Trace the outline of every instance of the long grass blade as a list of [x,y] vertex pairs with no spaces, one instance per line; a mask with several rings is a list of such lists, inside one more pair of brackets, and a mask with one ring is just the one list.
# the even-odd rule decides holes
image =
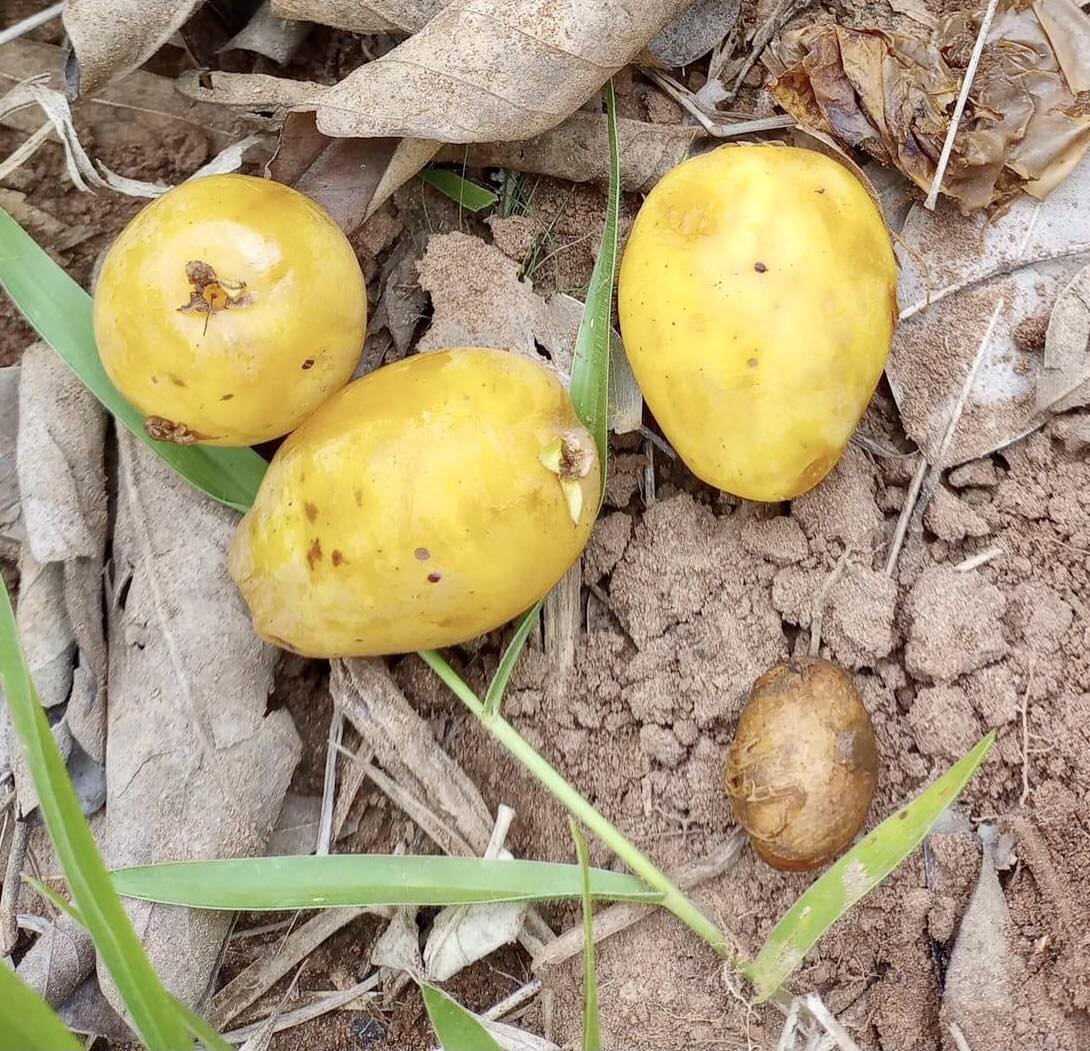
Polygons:
[[604,489],[606,471],[609,405],[609,371],[613,293],[617,258],[620,192],[620,167],[616,120],[614,87],[611,79],[606,86],[607,120],[608,125],[610,177],[603,239],[592,272],[583,316],[577,337],[572,366],[571,395],[575,409],[594,436],[599,451]]
[[983,738],[971,751],[913,801],[897,811],[873,830],[807,889],[776,925],[755,960],[743,970],[754,986],[760,1003],[772,995],[799,965],[808,951],[842,915],[886,877],[924,838],[941,815],[955,800],[987,754],[995,740],[993,733]]
[[0,961],[0,1051],[82,1051],[82,1044],[68,1029],[47,1003],[6,965]]
[[502,1051],[501,1047],[475,1016],[436,986],[424,983],[421,987],[422,996],[432,1025],[444,1051]]
[[496,671],[489,685],[484,701],[485,710],[487,714],[499,713],[505,691],[530,634],[536,626],[545,600],[542,598],[529,610],[523,615],[508,645],[502,655]]
[[[91,297],[57,265],[7,213],[0,209],[0,285],[35,329],[113,415],[184,478],[216,500],[242,512],[250,507],[266,468],[266,463],[254,450],[156,442],[147,435],[142,414],[122,397],[107,375],[100,360],[93,334]],[[138,299],[134,299],[133,310],[142,308]]]
[[69,888],[100,956],[128,1009],[130,1021],[150,1051],[175,1051],[192,1045],[171,999],[152,968],[117,895],[80,806],[67,771],[32,683],[18,639],[14,615],[6,588],[0,587],[0,685],[7,696],[10,716],[23,747],[39,801],[39,806]]
[[[157,864],[114,870],[114,884],[121,895],[157,902],[201,908],[251,911],[354,906],[438,906],[508,901],[530,901],[578,898],[582,892],[579,866],[529,861],[507,861],[443,856],[331,855],[246,858]],[[597,898],[655,903],[661,897],[633,876],[595,868],[591,872],[591,894]]]
[[589,857],[585,837],[577,823],[570,819],[572,834],[575,843],[578,861],[583,877],[583,895],[582,899],[584,940],[583,956],[584,966],[584,1010],[583,1051],[601,1051],[599,995],[593,934],[593,903],[590,891],[590,876]]

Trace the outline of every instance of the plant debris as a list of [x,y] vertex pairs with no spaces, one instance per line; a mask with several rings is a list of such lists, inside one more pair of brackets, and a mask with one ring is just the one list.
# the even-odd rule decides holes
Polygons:
[[[1090,115],[1079,95],[1090,86],[1090,18],[1071,0],[1040,0],[1031,6],[1005,3],[993,22],[942,183],[942,192],[958,201],[964,212],[1001,209],[1023,191],[1043,200],[1067,177],[1090,144]],[[931,187],[961,80],[979,25],[976,15],[964,10],[940,19],[930,36],[824,24],[807,26],[784,34],[777,55],[787,68],[768,87],[775,100],[801,124],[819,130],[898,169],[925,192]]]

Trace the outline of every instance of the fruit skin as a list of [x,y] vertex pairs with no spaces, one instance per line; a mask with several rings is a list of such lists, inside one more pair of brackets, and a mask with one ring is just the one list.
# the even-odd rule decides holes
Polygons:
[[839,665],[818,658],[799,657],[780,662],[755,681],[727,757],[726,786],[736,817],[749,834],[756,853],[769,865],[782,870],[808,870],[828,863],[849,847],[864,825],[878,781],[878,756],[871,719],[851,678]]
[[[230,548],[230,570],[250,608],[257,633],[277,644],[312,657],[381,655],[454,645],[496,628],[531,606],[563,576],[588,541],[600,501],[600,472],[593,439],[579,421],[566,391],[550,370],[522,356],[494,349],[460,348],[416,355],[368,374],[334,396],[289,437],[274,457],[253,507],[242,520]],[[567,472],[583,502],[574,522],[559,475],[541,461],[566,436],[574,462]]]
[[[149,434],[168,440],[235,446],[258,444],[289,432],[349,379],[362,351],[368,309],[365,281],[351,244],[325,211],[306,196],[280,183],[231,173],[184,182],[145,208],[126,226],[104,259],[94,300],[94,332],[104,367],[119,391],[149,419]],[[190,264],[206,263],[220,284],[206,286],[203,300]]]
[[897,266],[884,220],[865,187],[847,168],[820,153],[792,146],[725,146],[679,164],[655,186],[639,212],[625,250],[619,275],[618,308],[624,345],[641,390],[662,429],[690,469],[705,482],[743,498],[765,501],[789,500],[815,486],[836,463],[866,409],[888,357],[896,315]]

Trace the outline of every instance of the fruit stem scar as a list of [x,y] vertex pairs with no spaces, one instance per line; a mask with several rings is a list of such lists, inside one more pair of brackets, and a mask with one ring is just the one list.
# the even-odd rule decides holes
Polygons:
[[189,301],[177,309],[182,313],[203,313],[205,317],[204,332],[207,332],[209,317],[218,311],[250,305],[254,300],[253,292],[246,292],[246,283],[218,277],[215,270],[206,262],[199,260],[189,260],[185,267],[186,278],[192,287]]
[[204,440],[208,440],[209,436],[190,429],[185,423],[172,421],[163,417],[155,416],[148,416],[143,423],[146,432],[153,440],[183,445],[191,445]]
[[539,462],[558,477],[573,523],[579,524],[583,508],[583,488],[579,480],[589,474],[595,460],[595,454],[592,446],[588,444],[586,438],[575,432],[567,432],[546,445],[539,453]]

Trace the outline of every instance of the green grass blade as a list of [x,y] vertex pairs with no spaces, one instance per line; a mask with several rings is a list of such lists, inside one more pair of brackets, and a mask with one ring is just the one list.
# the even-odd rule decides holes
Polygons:
[[19,642],[12,608],[6,588],[0,587],[0,685],[7,697],[12,722],[21,741],[39,801],[39,806],[76,906],[128,1010],[130,1021],[150,1051],[176,1051],[191,1045],[173,1003],[150,964],[117,895],[80,806],[61,755],[29,675]]
[[444,1051],[504,1051],[475,1016],[436,986],[424,983],[421,987],[422,996],[432,1025]]
[[585,308],[576,343],[572,365],[571,397],[577,412],[594,436],[599,451],[604,490],[607,453],[612,305],[617,256],[620,191],[620,169],[613,83],[611,79],[606,86],[607,115],[610,158],[610,175],[605,224],[602,241],[589,284]]
[[888,875],[924,838],[943,812],[951,805],[990,750],[995,736],[991,732],[964,757],[913,801],[893,814],[873,830],[807,889],[774,928],[755,960],[743,970],[755,988],[760,1003],[777,990],[802,961],[806,953],[841,916]]
[[[578,898],[582,892],[579,866],[553,863],[438,856],[334,855],[246,858],[158,864],[115,870],[114,885],[122,895],[151,901],[202,908],[252,911],[351,906],[405,905],[438,906],[509,901],[533,901]],[[591,872],[591,893],[597,898],[655,903],[661,897],[633,876],[595,868]]]
[[[266,468],[265,461],[251,449],[180,445],[151,441],[144,429],[142,414],[123,398],[109,379],[101,363],[93,335],[91,297],[57,265],[7,213],[0,209],[0,284],[35,329],[113,415],[190,483],[225,505],[244,512],[251,504]],[[132,308],[139,311],[141,305],[137,299]]]
[[430,168],[423,173],[424,181],[466,209],[476,213],[496,204],[499,198],[496,193],[448,169]]
[[0,961],[0,1051],[82,1051],[82,1044],[67,1028],[43,998],[26,984],[4,963]]
[[584,1012],[583,1051],[601,1051],[601,1040],[598,986],[593,935],[593,905],[590,889],[590,874],[589,857],[585,837],[577,823],[570,819],[571,828],[583,881],[583,895],[582,900],[584,935]]
[[193,1038],[209,1051],[236,1051],[235,1047],[221,1035],[201,1016],[177,998],[173,998],[175,1006],[178,1011],[187,1030]]
[[507,686],[530,634],[537,623],[545,600],[543,597],[529,610],[522,617],[511,640],[505,649],[493,678],[490,683],[484,701],[486,714],[499,713]]
[[[611,79],[606,88],[607,118],[609,127],[610,175],[605,226],[602,243],[594,266],[574,351],[570,392],[577,413],[594,437],[599,454],[603,498],[607,466],[610,389],[609,368],[611,355],[613,292],[616,268],[620,190],[620,170],[613,83]],[[544,598],[525,614],[503,655],[484,700],[486,715],[500,714],[506,688],[531,631],[536,624]]]

